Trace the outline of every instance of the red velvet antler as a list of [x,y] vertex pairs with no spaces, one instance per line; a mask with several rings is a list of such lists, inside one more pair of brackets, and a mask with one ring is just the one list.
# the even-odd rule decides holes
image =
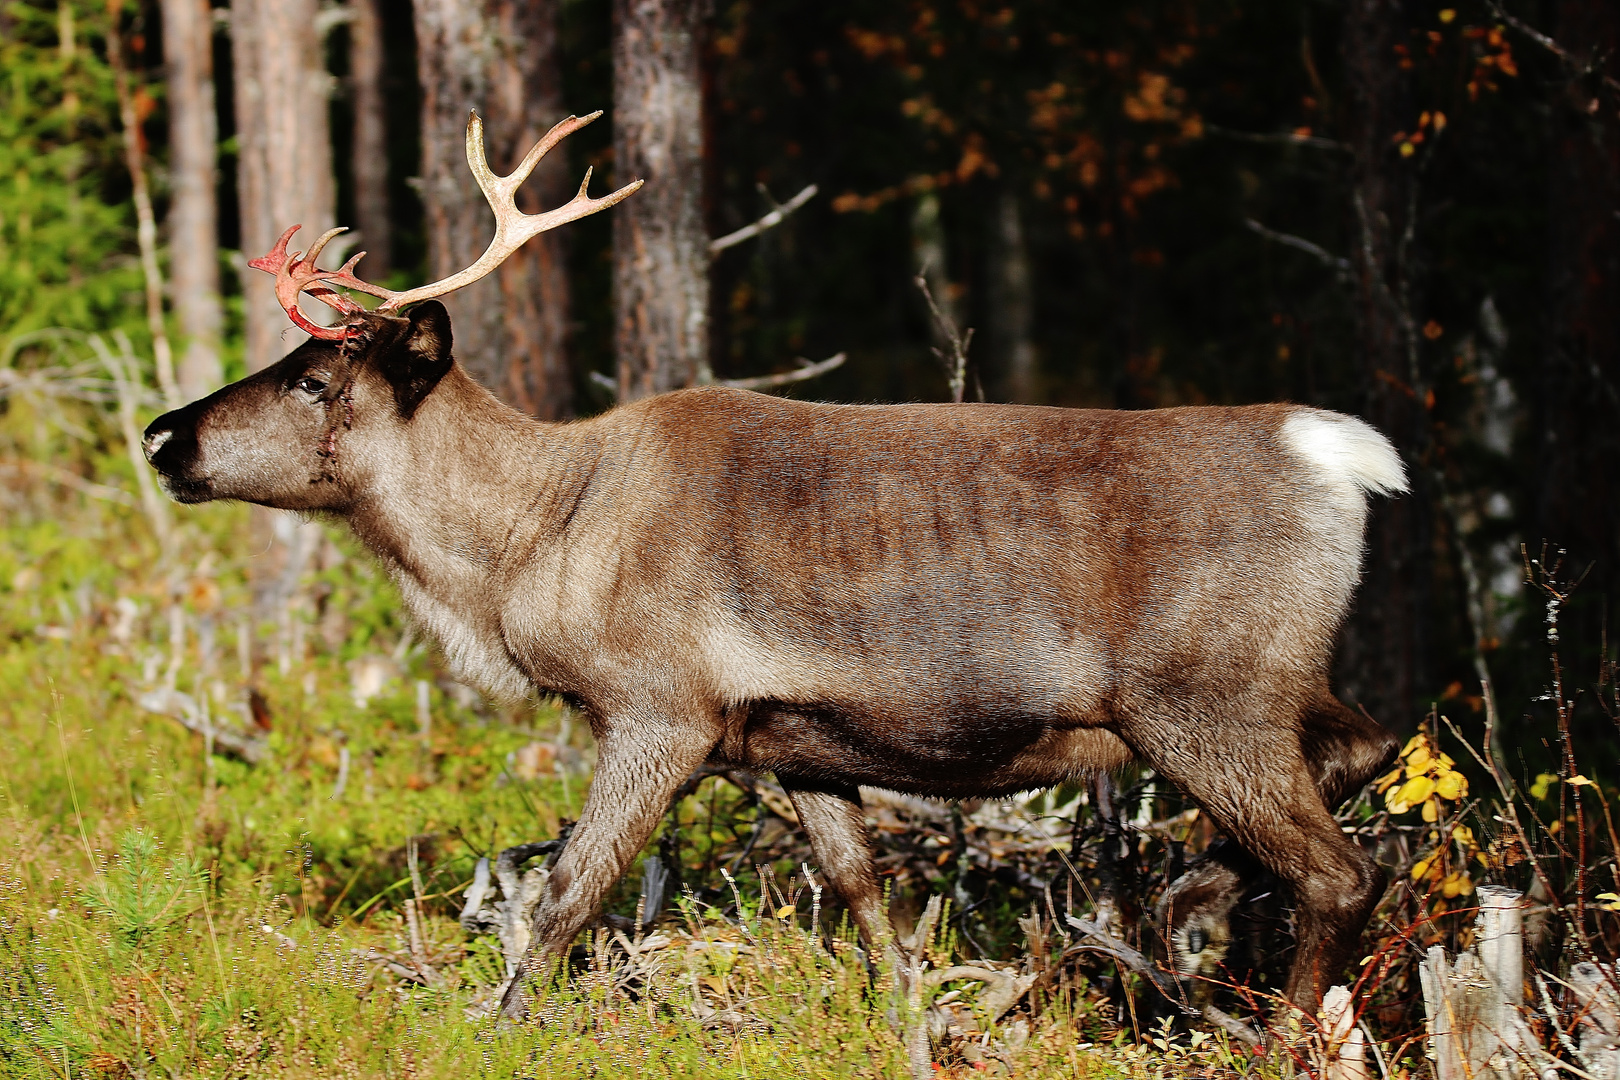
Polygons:
[[496,233],[485,253],[470,266],[445,279],[398,293],[361,280],[352,271],[365,252],[356,253],[338,271],[319,271],[314,263],[328,242],[347,229],[333,228],[318,238],[308,253],[287,254],[288,242],[300,226],[288,228],[267,255],[250,261],[249,266],[276,275],[276,296],[294,323],[313,336],[327,340],[340,340],[346,332],[340,327],[322,327],[308,320],[298,309],[297,296],[304,291],[345,316],[365,310],[356,302],[331,288],[337,286],[383,298],[379,311],[396,312],[406,305],[446,294],[490,273],[525,242],[541,232],[613,206],[643,185],[639,179],[601,199],[591,199],[585,194],[592,174],[589,168],[576,196],[562,207],[537,215],[525,215],[516,208],[515,193],[544,156],[562,139],[602,115],[600,111],[582,118],[572,116],[557,124],[535,145],[511,174],[497,177],[488,166],[483,144],[482,122],[475,112],[469,118],[466,146],[469,165],[496,217]]

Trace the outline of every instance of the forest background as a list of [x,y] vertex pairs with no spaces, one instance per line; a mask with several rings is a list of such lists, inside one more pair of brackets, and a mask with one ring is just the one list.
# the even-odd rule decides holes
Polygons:
[[[494,167],[503,171],[557,118],[602,107],[609,117],[571,139],[525,193],[532,205],[556,203],[587,164],[610,186],[633,174],[653,181],[630,209],[546,237],[502,277],[451,301],[461,360],[511,403],[546,419],[600,412],[618,396],[792,369],[795,357],[848,356],[840,369],[787,391],[835,400],[929,400],[948,394],[927,306],[912,280],[921,268],[958,326],[975,328],[973,372],[989,399],[1118,408],[1288,399],[1361,414],[1395,439],[1417,479],[1413,496],[1375,507],[1365,585],[1345,637],[1338,674],[1345,697],[1400,728],[1440,698],[1477,695],[1482,667],[1516,700],[1537,680],[1534,625],[1524,623],[1520,545],[1561,547],[1586,576],[1567,617],[1586,669],[1594,671],[1620,554],[1614,469],[1620,352],[1620,158],[1608,61],[1620,19],[1606,3],[1569,0],[1513,14],[1489,4],[1292,3],[756,5],[450,4],[317,6],[311,1],[213,8],[177,3],[98,7],[7,6],[0,335],[124,325],[148,357],[153,345],[139,278],[138,221],[114,83],[124,78],[145,168],[179,395],[188,399],[275,358],[294,343],[262,280],[243,266],[296,221],[310,233],[343,222],[373,279],[414,283],[467,264],[493,228],[460,152],[467,109],[485,115]],[[776,228],[710,255],[707,240],[733,233],[812,183],[818,193]],[[647,24],[640,55],[614,51],[614,14]],[[633,265],[613,231],[651,236],[657,256]],[[661,317],[640,332],[614,319],[644,296]],[[117,18],[123,76],[108,65],[109,12]]]
[[[144,551],[162,572],[140,630],[208,666],[221,589],[244,605],[236,692],[268,703],[325,649],[353,690],[358,664],[387,640],[402,695],[421,671],[381,582],[360,585],[340,540],[268,514],[209,517],[189,540],[122,455],[119,427],[267,365],[297,343],[262,276],[245,268],[287,226],[350,225],[365,277],[402,288],[470,263],[493,228],[461,152],[467,110],[480,111],[500,173],[562,116],[604,108],[608,115],[566,142],[526,188],[525,210],[561,203],[588,165],[598,193],[640,176],[648,186],[615,210],[543,236],[493,278],[450,299],[460,360],[509,404],[546,420],[587,415],[644,394],[720,379],[836,402],[948,399],[948,329],[973,327],[964,392],[994,400],[1120,408],[1292,399],[1362,415],[1394,439],[1413,474],[1413,494],[1374,506],[1364,582],[1338,657],[1340,694],[1406,736],[1437,706],[1477,741],[1493,697],[1502,717],[1489,753],[1516,776],[1573,778],[1571,741],[1602,762],[1620,756],[1612,717],[1546,692],[1550,642],[1572,686],[1613,695],[1608,599],[1620,578],[1620,81],[1620,9],[1605,1],[1165,0],[1147,3],[783,2],[249,0],[11,1],[0,12],[0,383],[5,394],[12,663],[41,671],[38,648],[118,631],[117,577],[138,578],[106,545]],[[311,754],[337,768],[339,722],[310,715]],[[66,557],[83,506],[101,506],[93,545]],[[89,599],[91,551],[119,566]],[[435,773],[417,761],[403,777],[425,786]]]

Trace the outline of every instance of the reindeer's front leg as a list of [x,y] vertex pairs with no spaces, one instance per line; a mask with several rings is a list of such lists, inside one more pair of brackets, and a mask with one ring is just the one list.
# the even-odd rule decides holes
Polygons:
[[707,758],[723,731],[717,716],[676,715],[676,710],[648,707],[629,709],[595,725],[599,759],[582,814],[547,883],[547,894],[535,911],[529,953],[505,995],[501,1012],[511,1018],[525,1013],[525,974],[539,972],[549,958],[565,955],[575,937],[596,914],[603,895],[620,878],[654,831],[678,786]]

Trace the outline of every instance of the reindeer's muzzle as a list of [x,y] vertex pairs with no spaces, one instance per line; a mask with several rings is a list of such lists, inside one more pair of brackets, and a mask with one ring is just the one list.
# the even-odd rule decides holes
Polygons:
[[197,433],[197,405],[202,403],[194,404],[158,417],[146,429],[142,444],[145,457],[158,473],[161,485],[170,496],[182,504],[205,501],[213,497],[211,486],[206,477],[197,475],[199,460]]

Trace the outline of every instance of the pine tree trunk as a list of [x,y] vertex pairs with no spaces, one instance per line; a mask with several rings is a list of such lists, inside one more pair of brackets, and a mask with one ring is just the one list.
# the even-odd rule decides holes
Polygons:
[[[291,250],[303,250],[334,222],[334,187],[328,113],[331,76],[327,73],[315,23],[315,0],[231,0],[231,29],[239,162],[238,187],[243,251],[253,258],[268,251],[282,231],[295,223],[303,226]],[[271,276],[248,270],[243,279],[247,366],[255,372],[271,364],[306,337],[291,327],[275,296]],[[330,311],[318,302],[305,300],[303,310],[316,322],[330,322]]]
[[[1571,577],[1593,567],[1580,592],[1592,598],[1606,594],[1620,578],[1620,479],[1613,466],[1620,454],[1620,322],[1620,199],[1620,95],[1589,78],[1569,82],[1553,100],[1548,219],[1548,333],[1539,378],[1532,392],[1535,431],[1531,547],[1543,540],[1568,550]],[[1611,0],[1565,0],[1558,4],[1554,37],[1582,62],[1595,55],[1610,58],[1601,69],[1612,77],[1620,73],[1620,11]],[[1598,605],[1594,605],[1587,626],[1565,628],[1571,640],[1599,640]]]
[[[238,180],[242,249],[251,258],[267,252],[284,229],[296,223],[303,225],[290,250],[304,250],[333,223],[335,198],[328,111],[331,82],[315,26],[316,0],[231,0],[232,56],[239,155]],[[300,523],[294,515],[255,507],[251,522],[249,548],[261,554],[250,562],[254,623],[288,623],[298,568],[319,537],[321,526],[314,522]],[[291,324],[275,297],[273,277],[255,270],[243,270],[245,357],[250,372],[266,368],[307,338]],[[313,321],[330,324],[333,313],[318,301],[305,300],[301,308]],[[255,668],[266,659],[256,636],[251,648]]]
[[1359,353],[1367,395],[1362,414],[1394,442],[1408,463],[1413,493],[1393,500],[1375,500],[1369,528],[1365,576],[1339,659],[1344,694],[1384,722],[1399,726],[1421,715],[1420,697],[1428,691],[1430,641],[1433,635],[1432,573],[1433,551],[1430,496],[1415,453],[1424,443],[1427,420],[1414,388],[1418,384],[1400,284],[1404,271],[1399,261],[1398,242],[1406,223],[1412,179],[1391,138],[1407,119],[1408,81],[1395,46],[1405,43],[1407,20],[1400,0],[1347,0],[1341,46],[1348,101],[1348,142],[1352,147],[1350,229]]
[[613,211],[615,338],[619,400],[628,401],[712,379],[708,364],[709,240],[702,211],[703,149],[701,43],[705,5],[697,0],[613,0],[614,121],[615,183],[644,178],[645,187]]
[[[508,173],[552,125],[563,118],[556,39],[557,1],[506,0],[417,0],[414,10],[423,98],[422,174],[431,277],[444,277],[470,264],[482,253],[494,231],[493,215],[469,172],[465,156],[465,130],[470,110],[477,109],[484,120],[489,164],[498,173]],[[566,350],[570,303],[564,229],[543,234],[515,253],[495,274],[446,298],[453,322],[457,357],[477,379],[519,409],[543,419],[558,419],[570,414],[573,391]],[[550,154],[519,194],[519,209],[531,214],[565,203],[572,193],[565,147]]]
[[389,197],[386,110],[383,85],[385,61],[380,0],[351,0],[353,18],[350,28],[350,66],[354,115],[352,162],[356,219],[360,245],[368,252],[362,264],[362,274],[372,281],[383,280],[393,267]]
[[162,11],[169,119],[171,200],[167,223],[170,246],[170,283],[183,347],[176,377],[183,397],[189,401],[210,393],[224,382],[219,350],[223,319],[220,292],[217,208],[217,128],[212,56],[213,19],[208,0],[163,0]]

